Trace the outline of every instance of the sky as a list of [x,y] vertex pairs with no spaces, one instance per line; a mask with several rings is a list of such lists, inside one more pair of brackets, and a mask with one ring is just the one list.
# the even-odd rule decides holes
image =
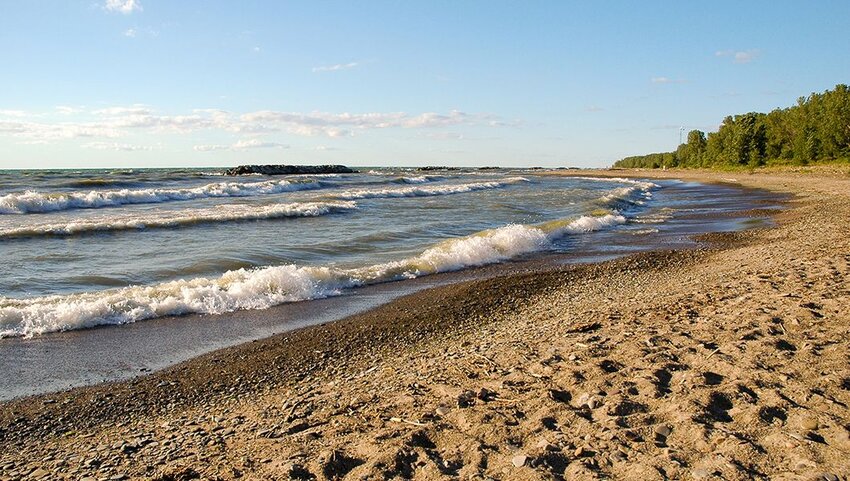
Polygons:
[[623,156],[676,149],[681,129],[715,130],[726,115],[791,106],[800,97],[850,81],[850,36],[845,32],[850,13],[849,1],[604,1],[346,1],[0,0],[0,169],[217,166],[257,163],[344,164],[354,166],[607,166]]

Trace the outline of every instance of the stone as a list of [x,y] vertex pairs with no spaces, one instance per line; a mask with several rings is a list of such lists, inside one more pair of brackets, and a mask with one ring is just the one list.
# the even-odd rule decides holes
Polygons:
[[708,469],[703,468],[699,468],[691,471],[691,476],[696,479],[704,479],[709,477],[712,473],[712,471]]
[[572,397],[568,391],[555,389],[550,389],[548,393],[550,398],[558,402],[564,403],[568,403],[571,401]]
[[666,438],[667,437],[671,434],[672,430],[669,426],[661,424],[657,425],[654,429],[654,433],[659,436],[662,437]]
[[356,173],[356,171],[345,166],[341,165],[322,165],[316,166],[294,165],[240,165],[240,166],[226,170],[225,175],[246,175],[253,174],[276,175],[320,174]]
[[460,408],[466,408],[471,406],[475,404],[476,394],[474,391],[468,390],[460,394],[457,398],[457,406]]
[[436,408],[435,413],[440,416],[444,416],[448,414],[451,411],[449,407],[441,406]]
[[798,425],[802,429],[808,431],[818,430],[819,424],[817,418],[810,416],[804,416],[799,419]]
[[514,456],[512,459],[512,464],[516,467],[521,467],[525,465],[527,461],[527,456],[522,454],[521,454]]

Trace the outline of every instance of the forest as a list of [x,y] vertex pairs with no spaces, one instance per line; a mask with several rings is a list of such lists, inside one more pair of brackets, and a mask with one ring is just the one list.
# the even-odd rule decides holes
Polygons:
[[630,168],[665,168],[672,167],[695,168],[753,167],[778,164],[801,165],[837,161],[847,161],[850,157],[850,87],[840,83],[834,89],[799,98],[796,105],[766,113],[753,112],[725,117],[717,132],[707,133],[697,130],[690,130],[686,142],[678,146],[677,151],[626,157],[616,162],[613,167]]

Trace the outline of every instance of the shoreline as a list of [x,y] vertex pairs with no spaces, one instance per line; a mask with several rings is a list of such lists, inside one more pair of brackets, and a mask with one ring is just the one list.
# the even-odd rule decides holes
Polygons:
[[658,226],[648,225],[640,235],[629,235],[625,232],[596,232],[564,239],[570,244],[565,251],[538,252],[502,262],[429,275],[413,279],[359,287],[337,296],[301,302],[287,303],[265,309],[240,311],[213,315],[193,314],[155,319],[115,326],[109,325],[49,334],[32,338],[0,339],[0,371],[11,373],[7,379],[0,378],[0,402],[34,395],[55,393],[82,386],[127,380],[149,374],[213,351],[265,338],[295,329],[338,320],[356,313],[366,312],[401,296],[432,287],[464,281],[504,276],[522,272],[539,272],[562,268],[567,264],[599,262],[643,251],[694,247],[698,242],[689,240],[691,235],[714,231],[751,228],[768,219],[782,202],[780,196],[755,189],[711,187],[701,184],[687,186],[668,182],[663,186],[661,204],[671,202],[678,205],[677,213]]
[[[806,435],[813,433],[830,442],[810,448],[820,456],[800,469],[760,452],[746,426],[730,430],[748,439],[755,465],[730,445],[729,452],[742,465],[697,467],[705,450],[691,436],[716,450],[715,434],[740,440],[714,425],[735,422],[743,385],[753,393],[762,388],[731,380],[750,375],[734,370],[740,335],[725,343],[711,337],[679,336],[683,328],[651,317],[660,304],[677,295],[697,299],[689,303],[678,298],[663,311],[704,335],[700,310],[734,310],[737,302],[756,312],[758,297],[724,298],[725,286],[742,280],[719,274],[741,272],[731,261],[762,260],[753,254],[771,255],[769,268],[795,262],[790,253],[764,251],[770,242],[785,249],[807,242],[794,256],[804,256],[814,245],[842,274],[841,249],[846,249],[846,228],[826,214],[846,215],[850,180],[835,175],[813,186],[800,174],[743,174],[667,171],[664,177],[723,182],[734,174],[738,183],[797,194],[789,210],[778,214],[776,228],[706,236],[718,248],[644,253],[601,263],[570,266],[550,272],[519,274],[432,288],[333,323],[290,332],[208,354],[142,378],[0,403],[0,447],[14,454],[0,454],[0,478],[21,479],[40,469],[49,474],[66,472],[69,479],[85,473],[161,479],[191,470],[209,477],[256,479],[305,471],[321,479],[415,472],[422,479],[492,475],[504,478],[588,477],[633,472],[636,479],[656,479],[660,469],[709,478],[711,469],[750,476],[785,473],[766,470],[775,462],[789,473],[822,471],[844,476],[838,458],[848,453],[847,416],[849,373],[836,372],[838,386],[818,387],[822,399],[831,399],[829,416],[797,436],[774,441],[810,447]],[[656,333],[697,347],[678,347],[676,359],[662,359],[643,376],[632,373],[646,358],[625,333],[638,327],[654,333],[643,343],[656,355]],[[757,428],[800,431],[796,410],[809,400],[758,402],[756,394]],[[677,409],[701,408],[688,422],[699,427],[673,451],[652,462],[679,437],[666,391],[680,395],[676,383],[706,392]],[[803,310],[811,317],[797,322],[842,318],[847,309],[821,292]],[[753,314],[762,338],[803,336],[789,320],[776,335],[769,331],[776,323]],[[107,439],[121,439],[124,447],[107,444],[106,462],[84,465],[88,455]],[[815,350],[789,338],[793,350],[780,347],[780,363]],[[604,176],[653,177],[650,171],[599,171]],[[701,276],[708,280],[709,298],[686,284]],[[808,224],[818,227],[812,239],[788,237]],[[824,277],[838,287],[838,296],[846,296],[846,277]],[[699,368],[713,376],[677,377]],[[818,328],[847,333],[846,316],[843,324]],[[624,358],[612,355],[618,343],[629,349]],[[682,362],[695,348],[699,362]],[[766,424],[760,410],[776,409]],[[47,462],[44,452],[63,453]],[[624,451],[614,444],[641,445]],[[653,283],[666,287],[652,296]],[[710,327],[725,333],[726,327],[714,323]],[[730,364],[724,374],[714,364]],[[587,176],[587,170],[561,174]],[[756,280],[749,292],[763,287]],[[847,351],[847,338],[837,344]],[[645,441],[630,439],[629,431]]]

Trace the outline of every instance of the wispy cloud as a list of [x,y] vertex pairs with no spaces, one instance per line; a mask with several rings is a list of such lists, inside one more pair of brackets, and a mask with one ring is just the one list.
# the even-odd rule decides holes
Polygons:
[[681,79],[674,79],[664,76],[660,76],[651,78],[651,83],[656,84],[678,84],[685,83],[685,80]]
[[289,145],[277,142],[264,141],[260,139],[244,139],[230,145],[197,145],[193,147],[193,150],[201,152],[219,151],[223,150],[236,151],[242,151],[252,149],[269,149],[273,148],[280,149],[288,149]]
[[11,117],[20,118],[28,116],[27,112],[19,110],[0,109],[0,117]]
[[466,138],[463,134],[456,132],[427,132],[424,136],[431,140],[463,140]]
[[135,151],[151,151],[155,148],[151,146],[135,145],[123,143],[94,142],[90,142],[81,145],[81,147],[88,149],[130,152]]
[[125,36],[131,38],[133,38],[137,36],[137,30],[134,28],[128,28],[130,29],[125,30],[123,34]]
[[358,62],[349,62],[349,63],[315,67],[311,70],[315,73],[318,72],[328,72],[346,70],[356,68],[361,64]]
[[745,51],[725,50],[715,52],[715,56],[720,57],[727,57],[732,58],[733,62],[739,64],[745,64],[750,63],[760,56],[761,52],[757,49],[750,49]]
[[589,105],[591,106],[587,106],[584,110],[587,112],[595,113],[604,111],[606,110],[602,107],[594,105]]
[[[305,113],[264,110],[239,114],[217,109],[194,109],[187,115],[161,115],[152,107],[142,104],[115,106],[89,110],[59,107],[52,115],[62,114],[62,121],[50,121],[50,115],[20,111],[0,111],[0,134],[28,140],[54,140],[84,138],[111,139],[137,134],[184,134],[202,131],[215,131],[248,135],[275,133],[281,132],[299,136],[345,137],[372,130],[391,129],[437,129],[463,125],[474,125],[500,127],[514,125],[490,114],[468,113],[456,110],[445,113],[428,112],[417,114],[410,114],[403,112],[341,113],[315,112]],[[235,148],[252,148],[259,146],[244,142]]]
[[128,15],[136,11],[142,11],[143,9],[140,0],[106,0],[103,7],[106,11]]

